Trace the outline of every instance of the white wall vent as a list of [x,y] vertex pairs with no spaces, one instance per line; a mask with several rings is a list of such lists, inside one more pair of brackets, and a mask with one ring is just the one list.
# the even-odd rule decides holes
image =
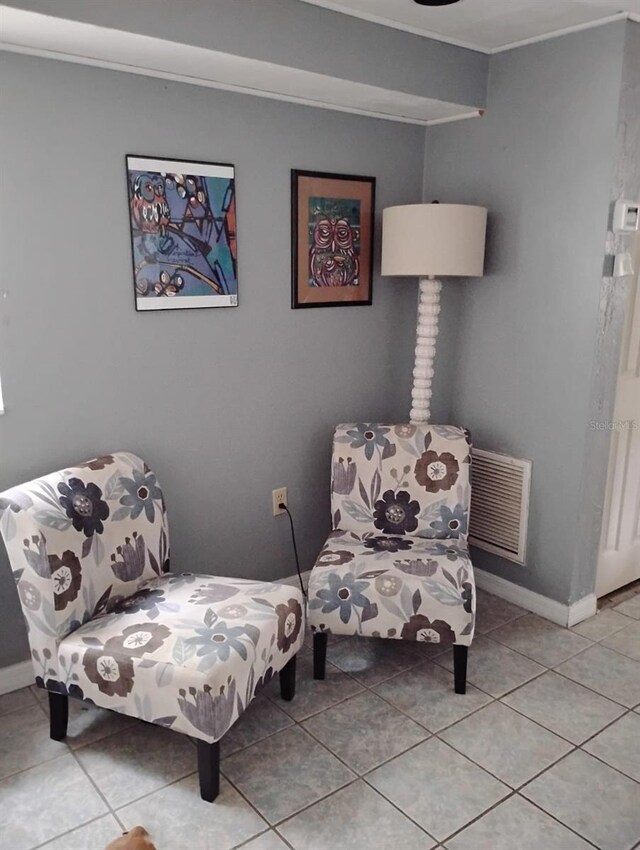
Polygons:
[[473,448],[472,454],[471,480],[472,484],[469,541],[472,545],[522,565],[525,563],[529,511],[530,488],[532,463],[528,460],[514,458],[507,455]]

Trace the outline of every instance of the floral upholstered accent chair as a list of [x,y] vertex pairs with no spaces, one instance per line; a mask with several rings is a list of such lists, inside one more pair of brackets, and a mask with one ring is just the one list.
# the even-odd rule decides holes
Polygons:
[[332,465],[332,531],[311,572],[308,595],[308,618],[314,637],[314,677],[324,679],[327,637],[331,633],[447,644],[453,644],[455,691],[465,693],[467,650],[474,635],[475,593],[473,572],[467,545],[470,497],[470,440],[468,431],[454,426],[401,424],[393,425],[360,423],[337,426],[334,437]]
[[46,476],[0,494],[0,529],[6,545],[27,626],[36,684],[49,692],[52,739],[61,740],[66,736],[69,696],[196,737],[201,791],[205,800],[213,800],[218,793],[219,741],[253,699],[258,689],[279,671],[282,697],[289,700],[295,695],[295,657],[304,640],[303,598],[300,591],[285,585],[248,580],[169,572],[169,541],[166,505],[156,476],[140,458],[121,451]]

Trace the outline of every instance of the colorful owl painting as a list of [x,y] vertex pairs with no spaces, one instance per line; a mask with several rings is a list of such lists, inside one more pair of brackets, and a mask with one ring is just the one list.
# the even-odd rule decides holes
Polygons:
[[311,197],[309,201],[309,285],[315,287],[342,287],[359,285],[360,259],[360,200]]
[[234,166],[134,157],[127,157],[130,217],[136,304],[137,310],[149,310],[203,307],[232,306],[237,305],[237,277],[235,183]]

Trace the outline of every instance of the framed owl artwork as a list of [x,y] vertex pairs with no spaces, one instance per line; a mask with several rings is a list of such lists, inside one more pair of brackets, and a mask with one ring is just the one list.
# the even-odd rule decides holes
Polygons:
[[292,170],[292,308],[370,305],[372,301],[373,240],[375,203],[375,178],[296,170]]
[[141,311],[212,307],[235,307],[238,301],[235,178],[234,165],[198,162],[129,155],[127,159],[128,196],[136,310]]

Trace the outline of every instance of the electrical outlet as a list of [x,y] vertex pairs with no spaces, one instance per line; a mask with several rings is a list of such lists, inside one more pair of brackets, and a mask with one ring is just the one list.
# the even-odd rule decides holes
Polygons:
[[283,487],[272,490],[272,499],[273,517],[286,513],[278,506],[281,504],[287,505],[287,487]]

